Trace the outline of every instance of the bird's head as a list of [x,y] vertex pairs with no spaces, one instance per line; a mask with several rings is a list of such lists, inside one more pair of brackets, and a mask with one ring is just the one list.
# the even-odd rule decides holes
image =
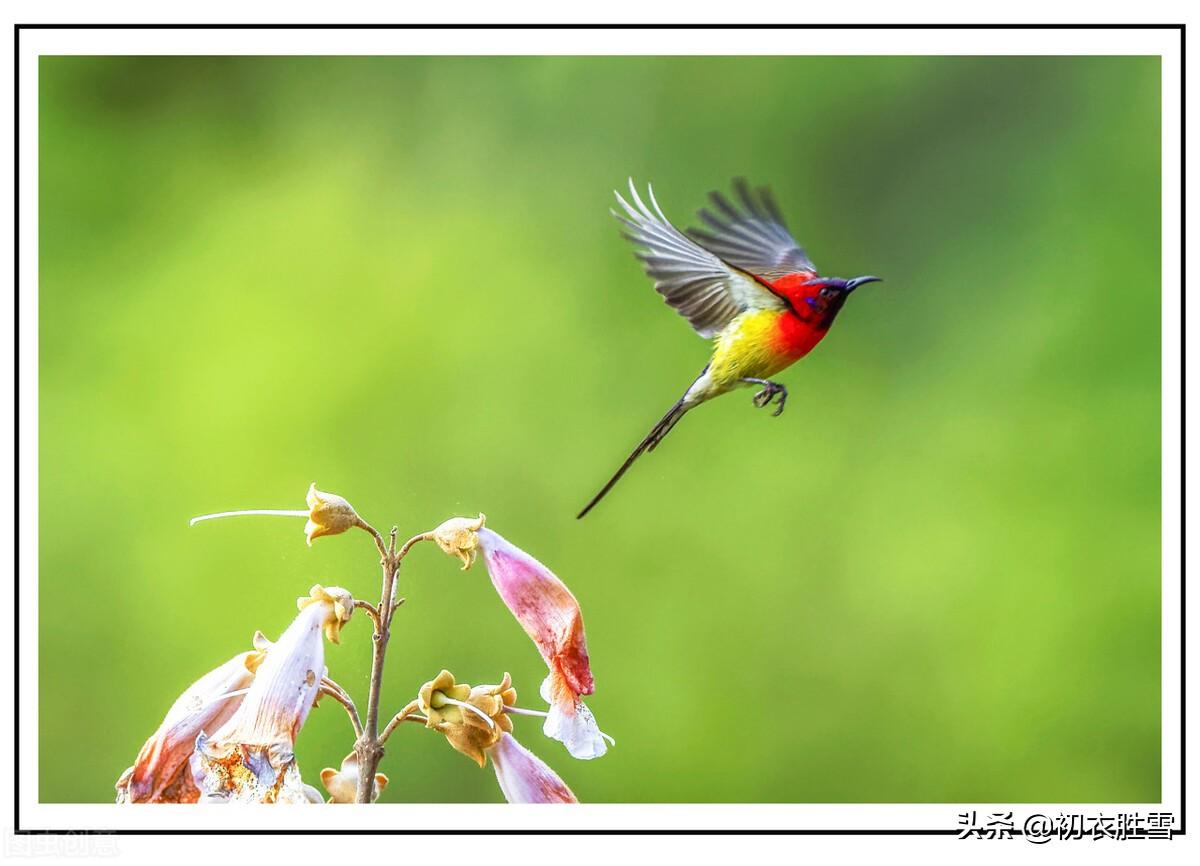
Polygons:
[[875,276],[861,276],[849,279],[811,275],[787,285],[782,280],[774,285],[785,295],[798,316],[805,319],[810,319],[824,327],[828,327],[850,294],[857,288],[866,283],[882,281],[882,278]]

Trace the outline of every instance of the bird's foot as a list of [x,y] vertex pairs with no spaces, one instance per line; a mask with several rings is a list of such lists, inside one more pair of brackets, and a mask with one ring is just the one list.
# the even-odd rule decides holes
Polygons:
[[756,379],[744,379],[743,381],[764,386],[753,396],[753,403],[758,408],[763,408],[768,406],[778,397],[776,408],[772,414],[774,418],[780,415],[784,409],[788,393],[787,389],[784,385],[766,380]]

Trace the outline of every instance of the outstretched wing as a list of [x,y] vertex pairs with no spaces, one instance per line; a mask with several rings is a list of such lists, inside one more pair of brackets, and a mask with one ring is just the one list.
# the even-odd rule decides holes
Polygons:
[[689,229],[688,236],[720,258],[733,266],[770,280],[801,271],[816,273],[816,268],[803,249],[790,234],[769,189],[765,187],[753,191],[744,179],[738,177],[732,183],[743,210],[739,209],[718,191],[709,194],[717,213],[702,208],[698,213],[708,229]]
[[751,277],[730,266],[679,231],[666,219],[654,197],[652,188],[648,188],[653,211],[642,201],[630,178],[631,205],[619,193],[615,193],[626,214],[612,213],[625,227],[624,236],[640,248],[636,255],[643,262],[646,272],[655,282],[655,288],[670,306],[683,315],[702,337],[712,337],[740,313],[749,309],[785,308],[785,302]]

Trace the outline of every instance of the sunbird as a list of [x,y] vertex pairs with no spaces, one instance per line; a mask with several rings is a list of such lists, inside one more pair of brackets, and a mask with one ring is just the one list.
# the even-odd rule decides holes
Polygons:
[[707,227],[680,232],[665,217],[648,185],[652,211],[642,200],[631,178],[628,182],[633,205],[614,192],[625,214],[610,211],[623,225],[622,235],[639,248],[635,254],[667,304],[679,312],[702,338],[716,338],[709,363],[683,395],[657,423],[577,517],[582,518],[612,489],[639,456],[654,449],[690,409],[741,386],[760,386],[752,402],[761,409],[776,401],[775,417],[782,413],[788,388],[770,379],[810,352],[824,338],[849,295],[862,284],[881,281],[879,276],[861,276],[850,279],[819,276],[815,265],[791,235],[768,187],[752,190],[743,178],[732,182],[741,209],[716,190],[709,195],[714,211],[703,207],[697,214]]

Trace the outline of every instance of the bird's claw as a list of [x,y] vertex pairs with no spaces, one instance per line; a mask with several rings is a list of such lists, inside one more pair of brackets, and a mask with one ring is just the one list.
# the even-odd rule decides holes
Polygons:
[[778,417],[784,409],[787,397],[787,388],[777,383],[768,383],[753,396],[753,403],[758,408],[763,408],[771,404],[774,399],[778,397],[776,409],[772,414],[773,417]]

